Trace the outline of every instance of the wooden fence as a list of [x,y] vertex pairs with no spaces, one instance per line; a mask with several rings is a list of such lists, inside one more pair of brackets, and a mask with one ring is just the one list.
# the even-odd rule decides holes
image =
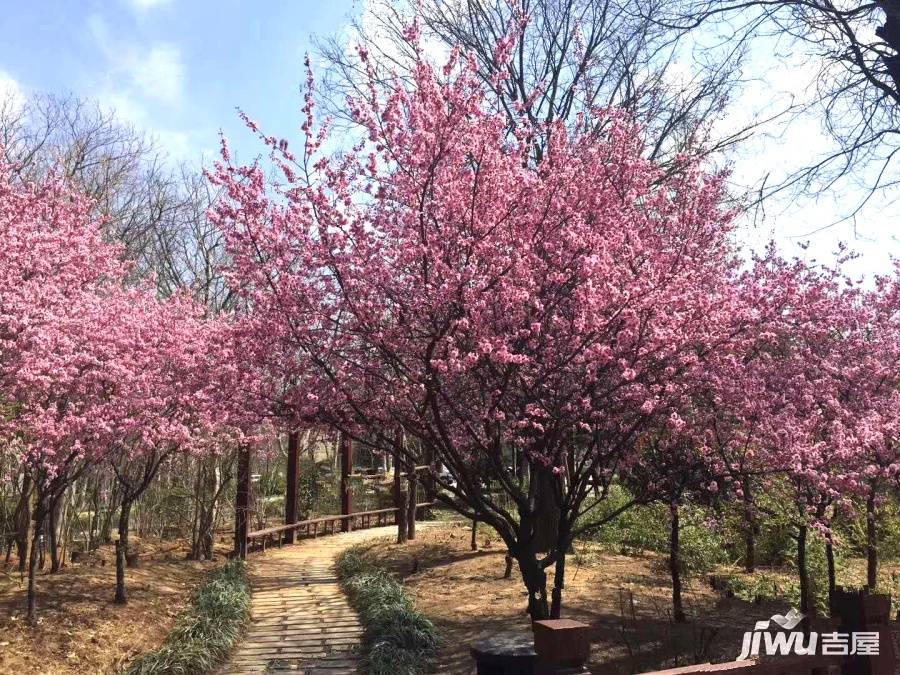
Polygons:
[[[248,549],[252,551],[263,551],[269,546],[275,545],[279,547],[286,543],[292,543],[297,540],[315,538],[342,532],[341,524],[347,521],[349,531],[397,524],[397,507],[377,510],[358,512],[345,515],[331,515],[258,530],[247,534]],[[422,509],[433,507],[435,502],[416,504],[417,517]]]

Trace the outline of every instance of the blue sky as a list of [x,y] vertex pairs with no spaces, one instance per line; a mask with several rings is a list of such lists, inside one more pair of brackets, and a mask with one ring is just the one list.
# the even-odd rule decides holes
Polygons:
[[299,126],[298,84],[303,78],[303,54],[311,48],[311,36],[339,33],[353,7],[351,0],[252,2],[237,0],[198,1],[194,0],[46,0],[33,3],[11,2],[4,9],[4,24],[19,28],[6,31],[0,46],[0,80],[22,91],[71,92],[80,96],[96,98],[133,124],[154,134],[171,156],[194,160],[202,152],[210,153],[217,145],[218,133],[221,128],[236,147],[255,152],[257,147],[237,119],[235,107],[240,106],[272,132],[287,133]]
[[[360,0],[282,0],[273,2],[240,0],[48,0],[30,3],[6,0],[3,10],[7,29],[0,44],[0,95],[7,91],[26,93],[33,91],[66,92],[99,100],[126,121],[152,134],[172,159],[196,162],[213,158],[221,129],[240,159],[251,160],[261,147],[238,120],[235,109],[239,106],[260,123],[266,133],[296,139],[300,122],[299,83],[304,80],[303,55],[312,49],[312,36],[342,35],[351,12],[360,11]],[[851,190],[844,190],[816,199],[784,199],[768,203],[764,223],[743,227],[741,239],[755,249],[774,237],[786,253],[825,261],[843,240],[863,255],[854,265],[854,272],[889,271],[891,255],[900,255],[900,206],[886,196],[873,202],[857,220],[810,234],[834,221],[841,205],[860,197]],[[772,128],[749,143],[734,159],[734,176],[748,185],[766,173],[786,172],[829,144],[815,118],[793,122],[789,128]],[[798,61],[787,67],[771,58],[771,45],[763,45],[753,56],[743,74],[749,83],[724,124],[738,127],[754,114],[777,109],[779,100],[802,97],[812,88],[811,70]]]

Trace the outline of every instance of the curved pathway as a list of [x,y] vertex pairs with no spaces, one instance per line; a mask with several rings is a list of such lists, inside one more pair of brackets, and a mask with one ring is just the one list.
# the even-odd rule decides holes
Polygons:
[[338,584],[335,568],[336,557],[345,549],[365,541],[396,534],[396,525],[318,538],[249,556],[248,569],[251,585],[251,622],[229,661],[220,672],[226,674],[293,671],[311,675],[337,675],[356,673],[359,665],[362,627]]

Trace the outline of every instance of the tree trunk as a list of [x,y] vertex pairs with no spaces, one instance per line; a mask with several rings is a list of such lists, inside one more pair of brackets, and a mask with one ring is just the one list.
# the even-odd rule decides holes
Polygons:
[[432,469],[436,471],[440,470],[440,466],[435,464],[435,454],[433,449],[430,444],[426,444],[424,450],[425,459],[424,464],[428,465],[429,469],[423,480],[424,496],[424,502],[431,502],[435,501],[437,494],[437,488]]
[[558,540],[558,528],[560,517],[560,513],[555,494],[557,478],[553,475],[552,471],[545,467],[532,467],[531,476],[532,480],[536,482],[535,489],[534,548],[536,552],[550,552]]
[[560,545],[559,558],[556,562],[554,576],[554,586],[552,590],[551,598],[550,619],[561,619],[562,597],[564,588],[566,559],[565,558],[565,550],[564,545]]
[[129,521],[132,502],[128,497],[123,495],[120,509],[120,513],[118,525],[118,540],[116,544],[116,579],[115,602],[118,604],[126,604],[127,600],[125,588],[125,574],[126,558],[128,550],[128,541]]
[[877,537],[875,503],[875,490],[873,486],[869,493],[866,504],[866,524],[867,546],[867,585],[872,593],[877,586],[877,568],[878,564],[877,555]]
[[407,526],[406,522],[407,510],[407,501],[406,496],[402,488],[402,482],[401,475],[402,467],[397,457],[395,455],[394,464],[394,482],[393,486],[394,498],[394,504],[396,509],[397,541],[398,544],[404,544],[407,540]]
[[[191,549],[188,555],[189,560],[201,560],[201,524],[204,505],[203,484],[204,464],[201,459],[195,463],[196,467],[196,475],[194,481],[194,505],[191,524]],[[189,471],[189,465],[184,466]]]
[[200,552],[202,559],[212,560],[214,556],[214,540],[218,499],[221,489],[221,473],[217,458],[212,457],[212,464],[209,468],[207,489],[209,496],[209,501],[202,504],[199,536]]
[[671,520],[669,564],[672,582],[673,618],[674,622],[681,623],[686,622],[686,616],[683,607],[680,550],[680,522],[679,505],[674,501],[670,506]]
[[478,523],[477,519],[472,519],[471,534],[470,548],[473,552],[478,550],[477,543],[477,531]]
[[97,543],[99,530],[101,526],[100,519],[101,519],[100,508],[100,481],[99,476],[93,483],[91,490],[90,496],[91,516],[89,526],[87,541],[87,551],[93,551]]
[[38,553],[40,546],[40,539],[44,528],[47,509],[40,497],[34,511],[33,520],[33,532],[30,550],[28,568],[27,611],[27,624],[33,626],[37,624],[36,576],[38,563]]
[[526,553],[517,557],[523,579],[529,594],[528,599],[528,612],[532,621],[537,621],[549,618],[550,610],[547,599],[546,578],[546,572],[540,568],[534,555]]
[[49,546],[51,561],[51,567],[50,572],[55,573],[60,570],[62,562],[60,556],[59,536],[60,532],[60,521],[61,509],[64,499],[65,491],[55,497],[50,505],[48,522]]
[[[286,478],[285,511],[284,524],[291,525],[298,521],[298,497],[299,469],[299,450],[300,436],[296,430],[289,433],[288,440]],[[295,544],[297,537],[297,529],[291,529],[287,534],[286,543]]]
[[217,458],[213,457],[208,461],[198,462],[198,475],[195,488],[197,492],[196,503],[191,550],[189,560],[212,560],[214,556],[215,532],[217,513],[218,499],[222,490],[222,483],[221,472]]
[[103,517],[99,535],[99,543],[103,544],[107,544],[111,542],[111,536],[112,524],[115,510],[119,500],[119,486],[117,481],[113,481],[111,489],[111,495],[108,503],[108,507]]
[[[341,515],[348,516],[352,514],[353,510],[352,488],[350,478],[353,468],[353,443],[349,436],[341,433],[339,443],[341,459],[341,477],[340,481],[341,501]],[[346,518],[341,520],[341,530],[348,533],[352,528],[351,518]]]
[[48,538],[47,525],[48,517],[49,513],[44,517],[43,522],[44,528],[39,539],[38,562],[38,566],[41,571],[43,571],[45,567],[45,563],[46,543]]
[[28,565],[28,543],[31,521],[31,499],[33,483],[30,473],[24,472],[22,483],[22,490],[16,510],[16,523],[17,527],[16,540],[19,573],[24,574]]
[[799,578],[800,592],[800,612],[809,618],[811,609],[810,596],[810,583],[807,564],[807,537],[808,529],[806,525],[800,525],[797,540],[797,565]]
[[72,537],[73,518],[71,517],[73,513],[77,514],[77,485],[74,481],[71,487],[64,493],[61,502],[58,519],[59,523],[59,557],[61,566],[65,566],[67,561]]
[[246,558],[248,542],[247,540],[250,510],[250,447],[242,446],[237,449],[237,470],[235,504],[235,519],[234,552],[235,557],[242,560]]
[[826,558],[827,564],[828,590],[829,606],[836,590],[836,574],[833,539],[830,533],[826,541]]
[[521,486],[527,482],[528,478],[528,469],[529,467],[525,451],[520,448],[516,448],[515,451],[516,471],[518,483]]
[[756,543],[757,525],[754,510],[754,504],[749,479],[743,480],[743,490],[745,534],[745,542],[746,546],[745,557],[745,570],[750,573],[755,572],[756,560]]
[[408,540],[414,540],[416,533],[417,497],[418,476],[414,468],[409,473],[408,488],[407,519],[407,536]]

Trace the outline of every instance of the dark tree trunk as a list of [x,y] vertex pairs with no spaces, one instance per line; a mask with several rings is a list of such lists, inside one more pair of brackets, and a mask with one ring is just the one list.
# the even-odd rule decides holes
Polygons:
[[877,569],[878,565],[877,554],[877,535],[876,522],[875,499],[875,490],[873,485],[868,496],[866,504],[866,525],[867,547],[867,584],[871,592],[877,587]]
[[396,510],[397,538],[397,543],[402,544],[406,542],[408,533],[406,521],[407,513],[407,498],[402,486],[402,477],[401,479],[402,466],[397,456],[395,456],[394,465],[394,482],[393,486],[394,498],[394,503]]
[[87,551],[93,551],[97,543],[99,530],[101,525],[100,502],[100,480],[98,477],[92,484],[90,496],[91,516],[89,524],[88,532]]
[[107,544],[111,542],[111,536],[112,524],[116,508],[119,502],[119,485],[117,481],[114,481],[111,490],[111,495],[107,509],[101,522],[101,526],[99,534],[99,541],[103,544]]
[[16,509],[16,523],[17,527],[16,538],[16,544],[18,560],[18,569],[20,574],[25,574],[28,564],[28,543],[31,521],[31,497],[33,489],[33,482],[30,474],[26,472],[23,474],[22,491]]
[[38,567],[42,572],[45,568],[46,543],[48,539],[47,523],[49,514],[46,514],[43,520],[43,530],[39,539],[38,562]]
[[50,572],[55,573],[59,571],[62,565],[59,548],[60,548],[59,536],[60,532],[60,518],[65,492],[62,492],[54,498],[50,506],[48,522],[49,546],[51,561],[51,567]]
[[241,447],[238,449],[237,468],[235,514],[234,552],[235,557],[242,560],[246,558],[248,542],[247,538],[250,512],[250,451],[248,447]]
[[[288,435],[288,444],[286,478],[285,513],[284,521],[286,525],[295,524],[298,520],[298,504],[299,466],[299,433],[295,430]],[[293,529],[288,532],[287,543],[296,543],[297,530]]]
[[37,609],[36,576],[38,564],[38,553],[40,546],[40,541],[44,528],[47,511],[46,503],[39,497],[33,516],[33,532],[29,557],[28,572],[27,607],[27,615],[26,620],[29,625],[34,626],[37,622]]
[[566,560],[565,557],[565,543],[560,545],[559,557],[555,565],[554,578],[554,586],[552,590],[551,596],[550,619],[561,619],[562,597],[564,589]]
[[407,536],[408,540],[414,540],[416,533],[417,497],[418,476],[414,468],[409,473],[408,489],[407,518]]
[[525,484],[528,479],[528,469],[529,467],[526,455],[524,450],[520,448],[516,448],[515,451],[517,480],[520,486]]
[[836,587],[836,575],[833,538],[830,533],[826,541],[826,559],[827,563],[828,591],[829,605],[834,595]]
[[686,616],[683,607],[680,550],[680,524],[679,505],[674,501],[670,506],[671,520],[669,564],[672,582],[673,618],[676,623],[682,623],[686,621]]
[[527,553],[518,557],[521,574],[529,594],[528,599],[528,612],[532,621],[537,621],[549,618],[550,610],[547,597],[546,580],[546,572],[540,568],[534,555]]
[[558,528],[560,519],[560,511],[555,494],[557,478],[547,467],[532,467],[531,476],[532,480],[536,482],[535,489],[534,550],[538,552],[550,552],[559,538]]
[[435,501],[437,494],[437,487],[432,470],[440,470],[439,466],[435,464],[435,453],[430,444],[426,444],[425,449],[425,464],[429,466],[429,469],[423,480],[424,502],[431,502]]
[[[341,433],[339,439],[341,474],[340,484],[341,496],[341,515],[348,516],[352,514],[353,510],[352,487],[350,478],[353,468],[353,448],[352,441],[349,436]],[[351,518],[346,518],[341,520],[341,528],[342,532],[349,532],[352,528]]]
[[808,618],[811,612],[810,591],[810,583],[807,562],[807,539],[808,529],[806,525],[800,525],[798,529],[797,546],[797,565],[799,578],[800,592],[800,612]]
[[749,477],[743,481],[743,489],[745,536],[745,543],[746,547],[745,556],[745,570],[751,573],[755,571],[756,563],[756,544],[757,524],[755,514],[754,504]]
[[223,480],[218,467],[216,458],[211,458],[209,463],[201,462],[198,469],[198,477],[196,483],[197,493],[195,522],[190,556],[190,560],[212,560],[214,556],[215,530],[217,515],[218,501],[227,479]]
[[128,552],[128,540],[130,513],[132,502],[127,496],[123,496],[120,508],[120,513],[118,525],[118,540],[115,547],[116,553],[116,579],[115,602],[119,604],[126,604],[127,600],[125,586],[125,573],[126,559]]
[[478,521],[475,519],[473,519],[471,529],[471,535],[470,548],[473,552],[478,550],[477,543],[477,533]]

